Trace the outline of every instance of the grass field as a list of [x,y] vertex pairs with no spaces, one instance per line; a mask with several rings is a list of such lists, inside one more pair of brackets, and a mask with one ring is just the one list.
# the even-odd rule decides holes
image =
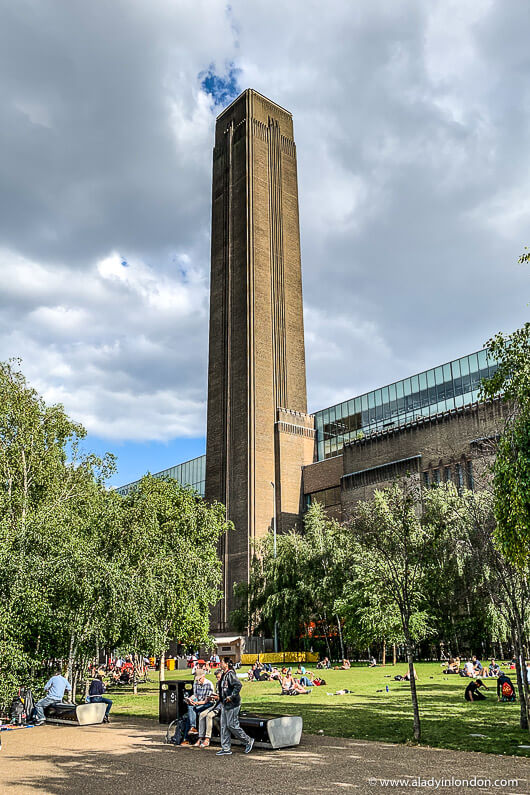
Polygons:
[[[393,681],[393,675],[405,672],[405,665],[374,669],[354,667],[349,671],[327,671],[321,672],[328,685],[313,688],[311,694],[294,697],[281,696],[278,682],[243,683],[242,709],[264,713],[300,714],[303,718],[305,732],[332,736],[403,743],[412,742],[412,708],[408,683]],[[530,734],[518,728],[519,704],[498,703],[496,697],[496,680],[487,681],[487,701],[470,703],[464,701],[464,691],[468,681],[458,676],[444,676],[437,663],[421,663],[416,665],[418,676],[418,693],[422,726],[422,744],[454,749],[512,755],[530,756],[530,748],[519,748],[520,744],[530,746]],[[158,719],[158,672],[151,671],[151,682],[140,686],[138,695],[134,696],[130,689],[113,689],[109,695],[114,701],[113,714]],[[190,678],[186,672],[166,673],[167,680]],[[339,689],[347,689],[354,692],[341,696],[327,695]]]

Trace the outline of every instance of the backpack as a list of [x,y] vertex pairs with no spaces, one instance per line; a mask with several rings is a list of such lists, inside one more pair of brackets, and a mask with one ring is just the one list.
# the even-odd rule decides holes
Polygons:
[[27,688],[21,688],[20,695],[24,702],[24,710],[26,723],[31,722],[33,714],[35,707],[35,700],[31,689]]
[[[172,722],[168,728],[166,736],[166,742],[170,744],[179,745],[185,740],[187,720],[187,716],[184,716]],[[170,731],[174,725],[174,734],[170,737]]]
[[10,708],[10,712],[11,724],[16,725],[22,725],[25,715],[24,704],[20,696],[16,696],[12,701]]
[[508,682],[506,681],[502,683],[501,691],[503,700],[510,701],[515,700],[515,694],[513,686]]

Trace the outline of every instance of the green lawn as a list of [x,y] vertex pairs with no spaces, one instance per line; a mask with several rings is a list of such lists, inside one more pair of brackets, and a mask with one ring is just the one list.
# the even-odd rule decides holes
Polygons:
[[[294,697],[279,696],[279,683],[244,683],[242,694],[242,708],[262,713],[300,714],[303,718],[305,732],[332,736],[406,743],[412,741],[412,714],[409,684],[392,680],[396,672],[403,674],[406,668],[402,665],[374,669],[355,667],[348,671],[326,671],[322,673],[328,685],[313,688],[311,694]],[[416,666],[419,678],[417,683],[422,725],[422,744],[455,749],[513,755],[530,756],[530,749],[519,748],[518,745],[530,745],[530,734],[518,728],[519,704],[496,703],[496,679],[488,682],[487,702],[469,703],[464,701],[464,690],[468,680],[455,676],[444,676],[439,665],[434,663],[421,663]],[[158,673],[150,672],[152,682],[140,686],[138,695],[134,696],[130,689],[113,689],[110,695],[114,702],[112,714],[158,718]],[[166,674],[167,679],[189,678],[185,671]],[[339,689],[353,690],[352,694],[340,696],[327,695]]]

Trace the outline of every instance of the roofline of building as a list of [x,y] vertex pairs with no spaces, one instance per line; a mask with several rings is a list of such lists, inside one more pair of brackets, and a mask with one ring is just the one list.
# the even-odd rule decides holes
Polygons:
[[400,382],[417,377],[432,370],[435,370],[466,358],[470,356],[477,355],[484,350],[489,351],[487,348],[483,348],[445,362],[439,365],[434,366],[393,381],[379,387],[379,386],[344,400],[320,409],[313,411],[313,415],[319,414],[332,408],[366,396],[374,392],[388,388]]
[[248,88],[243,91],[225,108],[221,112],[216,118],[216,122],[226,113],[246,94],[251,93],[256,95],[260,97],[283,112],[288,114],[292,119],[292,113],[286,109],[254,89]]

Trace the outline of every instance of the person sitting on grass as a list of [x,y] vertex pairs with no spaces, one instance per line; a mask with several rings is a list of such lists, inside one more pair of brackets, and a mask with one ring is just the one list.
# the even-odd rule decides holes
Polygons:
[[488,689],[479,677],[477,679],[469,683],[466,688],[464,696],[465,700],[473,702],[475,701],[486,700],[486,697],[480,692],[480,688]]
[[[403,680],[408,681],[410,681],[410,671],[409,668],[403,677]],[[413,676],[416,681],[418,678],[417,673],[414,666],[413,667]]]
[[257,660],[256,661],[248,673],[248,681],[268,681],[269,675],[264,669],[263,664]]
[[336,666],[335,665],[334,670],[348,670],[351,668],[351,664],[349,660],[345,659],[343,659],[342,664],[341,666]]
[[369,667],[372,668],[377,666],[377,662],[375,657],[373,656],[372,656],[369,663]]
[[500,667],[493,657],[490,662],[489,666],[485,674],[486,676],[491,677],[497,677],[500,672]]
[[502,670],[499,674],[497,681],[497,700],[500,702],[514,702],[516,699],[515,689],[511,680]]
[[472,659],[473,665],[473,673],[474,677],[479,676],[479,677],[483,675],[483,667],[481,661],[475,656],[474,655]]
[[469,660],[465,662],[464,667],[463,675],[470,678],[473,678],[474,674],[474,666],[473,661]]
[[458,674],[459,670],[459,662],[452,658],[451,657],[444,671],[442,672],[445,674]]
[[324,657],[323,660],[318,662],[317,664],[317,668],[324,669],[329,669],[331,668],[331,664],[328,657]]
[[291,669],[284,668],[282,670],[281,691],[281,695],[306,694],[309,692],[304,685],[302,685],[300,681],[292,676]]

